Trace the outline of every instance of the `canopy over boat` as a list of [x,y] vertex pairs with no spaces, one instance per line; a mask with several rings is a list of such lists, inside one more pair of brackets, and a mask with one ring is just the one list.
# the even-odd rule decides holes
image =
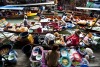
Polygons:
[[11,6],[1,6],[0,9],[7,10],[24,10],[25,7],[21,7]]
[[34,6],[47,5],[54,5],[55,4],[54,1],[50,1],[50,2],[43,3],[39,3],[29,4],[24,4],[12,5],[6,5],[9,6],[25,6],[23,7],[28,6]]
[[81,7],[76,7],[76,9],[80,9],[87,10],[95,10],[100,11],[100,8],[93,8]]

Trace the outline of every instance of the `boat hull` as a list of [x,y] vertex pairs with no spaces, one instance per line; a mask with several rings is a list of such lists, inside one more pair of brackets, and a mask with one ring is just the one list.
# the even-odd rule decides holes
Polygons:
[[[14,15],[4,16],[0,16],[1,20],[2,18],[11,19],[15,19],[24,18],[24,14],[22,15]],[[36,13],[29,13],[31,14],[27,14],[28,19],[30,17],[36,16],[38,14]]]

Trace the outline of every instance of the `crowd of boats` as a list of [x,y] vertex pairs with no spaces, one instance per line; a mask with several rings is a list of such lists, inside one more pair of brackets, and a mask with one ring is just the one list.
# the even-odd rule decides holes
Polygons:
[[[0,59],[5,63],[9,64],[9,63],[4,61],[8,60],[7,61],[9,60],[10,63],[17,63],[17,55],[16,51],[14,51],[12,47],[14,46],[12,43],[13,40],[13,43],[19,43],[22,49],[23,53],[25,53],[28,57],[29,55],[29,59],[31,62],[31,66],[47,67],[46,63],[46,59],[45,56],[47,56],[48,51],[51,50],[52,50],[52,46],[57,45],[59,46],[59,51],[61,56],[59,58],[58,63],[59,61],[58,67],[74,67],[79,65],[80,66],[84,65],[82,66],[88,67],[89,65],[89,60],[94,58],[94,54],[92,48],[92,46],[97,45],[100,39],[100,38],[98,38],[100,35],[94,34],[99,31],[100,31],[100,22],[97,20],[100,20],[96,17],[90,17],[89,15],[82,13],[84,12],[74,11],[65,11],[62,16],[56,15],[58,14],[51,15],[45,16],[47,15],[38,14],[36,13],[35,15],[37,16],[33,19],[38,21],[34,21],[30,22],[28,20],[28,13],[32,14],[29,12],[25,14],[22,12],[21,12],[23,16],[23,21],[19,23],[13,23],[7,22],[6,17],[0,20],[0,32],[6,37],[3,33],[4,32],[14,33],[14,37],[13,35],[11,39],[10,38],[11,44],[10,42],[9,47],[3,44],[0,48],[1,48],[0,56],[4,59]],[[66,34],[60,34],[57,32],[66,31],[67,29],[71,29],[71,30],[74,28],[78,29],[77,34],[75,30],[74,29],[75,35],[72,36],[70,35],[72,37],[66,36]],[[5,15],[9,17],[13,15],[12,13],[15,13],[14,15],[15,19],[17,17],[15,14],[17,14],[20,18],[20,11],[11,12],[13,11],[9,12],[5,12],[8,14]],[[87,29],[93,29],[94,26],[95,30],[97,28],[96,32],[91,31],[87,31]],[[95,39],[92,39],[93,36],[97,36],[97,41],[92,41]],[[2,13],[2,11],[0,15],[4,14]],[[7,15],[11,14],[10,15],[10,16]],[[33,14],[31,15],[32,17],[33,15]],[[67,45],[70,44],[69,46]],[[79,32],[80,30],[80,34]],[[42,36],[43,34],[43,38]],[[70,39],[71,37],[71,41]],[[16,34],[18,35],[15,35]],[[75,44],[72,44],[73,43]],[[18,44],[17,45],[18,47]]]

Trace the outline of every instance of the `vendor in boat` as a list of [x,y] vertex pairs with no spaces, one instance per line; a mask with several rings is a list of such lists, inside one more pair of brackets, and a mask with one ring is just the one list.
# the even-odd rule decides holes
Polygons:
[[96,42],[91,38],[93,37],[92,33],[89,32],[84,38],[83,41],[85,45],[91,47],[92,48],[95,44],[96,46]]
[[64,22],[65,22],[67,18],[67,14],[64,13],[61,20]]
[[63,46],[65,45],[64,39],[62,35],[57,32],[54,33],[55,37],[55,44],[56,44],[62,47]]
[[4,17],[1,21],[3,26],[5,27],[6,26],[9,24]]
[[51,34],[52,33],[47,33],[45,36],[45,43],[46,41],[47,45],[52,46],[53,43],[54,45],[55,37],[56,39],[55,35]]
[[88,54],[85,56],[88,56],[88,59],[92,59],[95,58],[93,50],[89,47],[88,47],[84,49],[86,50],[84,51]]
[[27,14],[26,16],[25,14],[23,22],[25,27],[29,26],[27,18]]
[[82,33],[78,30],[76,30],[74,34],[70,36],[66,37],[66,41],[68,41],[66,43],[68,47],[73,46],[75,46],[77,48],[78,45],[79,47],[79,38],[80,40],[79,34]]
[[47,7],[47,13],[51,13],[51,8],[49,7]]

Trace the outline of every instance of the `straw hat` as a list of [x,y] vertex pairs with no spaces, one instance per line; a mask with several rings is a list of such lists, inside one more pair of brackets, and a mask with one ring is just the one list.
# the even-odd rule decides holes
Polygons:
[[27,15],[25,15],[24,18],[27,19]]

